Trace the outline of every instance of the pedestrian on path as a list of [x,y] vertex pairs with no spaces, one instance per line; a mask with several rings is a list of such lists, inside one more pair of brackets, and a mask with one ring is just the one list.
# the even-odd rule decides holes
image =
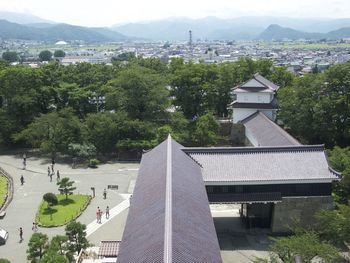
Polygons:
[[20,178],[21,185],[25,184],[24,183],[24,178],[22,174]]
[[24,152],[23,157],[23,170],[27,169],[26,168],[26,155]]
[[106,213],[105,211],[106,215],[106,219],[109,219],[109,206],[106,207]]
[[58,169],[57,172],[57,181],[60,181],[60,173]]
[[20,243],[23,241],[23,230],[21,226],[19,229]]
[[103,213],[100,209],[99,214],[99,223],[102,224],[102,217]]
[[100,219],[100,209],[101,208],[97,207],[96,218],[97,223],[99,223]]
[[51,166],[52,172],[53,173],[54,173],[54,169],[55,161],[53,156],[52,158]]
[[50,173],[49,178],[50,176],[50,182],[52,182],[53,173]]
[[38,224],[34,222],[33,223],[32,230],[35,232],[37,232],[38,228]]
[[47,171],[48,169],[48,176],[50,176],[51,172],[50,167],[49,165]]
[[103,198],[106,199],[107,193],[106,189],[104,189],[103,194]]

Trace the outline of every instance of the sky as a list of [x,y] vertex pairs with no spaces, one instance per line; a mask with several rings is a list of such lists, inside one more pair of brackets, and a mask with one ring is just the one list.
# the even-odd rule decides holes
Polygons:
[[276,16],[299,17],[350,18],[350,0],[201,0],[197,1],[189,0],[177,0],[173,1],[163,0],[0,0],[0,10],[27,13],[57,22],[62,22],[76,25],[91,26],[110,26],[116,24],[145,21],[156,20],[172,17],[178,17],[201,18],[209,16],[215,16],[223,18],[230,18],[249,15],[256,16]]

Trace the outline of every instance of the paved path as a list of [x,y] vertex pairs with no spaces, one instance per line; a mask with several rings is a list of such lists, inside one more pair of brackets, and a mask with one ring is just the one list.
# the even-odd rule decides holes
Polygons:
[[[6,244],[0,247],[0,258],[7,258],[13,263],[20,263],[27,262],[26,257],[26,251],[28,242],[33,232],[31,229],[37,211],[43,195],[48,192],[57,193],[56,177],[54,175],[52,183],[47,175],[47,168],[51,160],[32,157],[27,155],[27,169],[22,171],[22,159],[20,155],[0,155],[0,166],[12,176],[14,181],[14,195],[13,200],[7,209],[5,218],[0,221],[0,228],[6,229],[9,233],[9,238]],[[96,210],[99,206],[103,211],[106,206],[115,209],[118,205],[126,200],[124,194],[128,194],[130,182],[135,180],[139,164],[135,163],[110,163],[101,165],[96,169],[82,168],[72,169],[70,165],[62,163],[56,163],[55,170],[60,170],[61,178],[67,177],[75,181],[76,193],[92,195],[91,187],[95,187],[96,191],[96,197],[92,199],[90,204],[77,221],[85,224],[89,224],[96,219]],[[117,209],[113,211],[113,216],[106,223],[90,232],[89,241],[98,246],[100,240],[107,236],[110,239],[121,239],[128,210],[126,206],[123,211],[118,213]],[[48,228],[39,228],[39,232],[45,233],[50,237],[59,234],[64,234],[64,227]],[[107,190],[107,199],[103,199],[103,190],[109,185],[119,185],[118,190]],[[19,242],[19,227],[23,227],[24,239],[22,243]],[[23,173],[25,180],[24,186],[20,184],[20,177]],[[112,209],[110,211],[112,216]]]
[[103,214],[101,221],[101,223],[97,223],[97,220],[92,221],[91,223],[87,225],[86,230],[87,237],[88,237],[93,233],[99,229],[99,228],[107,223],[112,219],[118,215],[122,212],[129,208],[130,204],[129,198],[127,196],[127,199],[123,201],[119,204],[111,209],[110,210],[109,218],[107,219]]

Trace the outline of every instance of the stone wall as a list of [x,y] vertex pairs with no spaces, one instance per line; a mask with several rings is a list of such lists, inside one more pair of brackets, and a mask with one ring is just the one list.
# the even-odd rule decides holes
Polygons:
[[321,209],[331,209],[333,206],[333,201],[331,196],[321,196],[317,197],[283,197],[282,202],[275,204],[272,216],[272,221],[271,228],[272,232],[277,233],[283,233],[290,232],[289,227],[298,225],[296,226],[306,227],[312,225],[315,221],[314,216],[317,211]]

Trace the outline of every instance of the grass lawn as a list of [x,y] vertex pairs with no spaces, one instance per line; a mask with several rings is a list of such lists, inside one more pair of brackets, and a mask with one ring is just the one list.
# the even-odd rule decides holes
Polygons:
[[1,208],[5,201],[5,200],[7,193],[7,178],[4,176],[0,176],[0,208]]
[[37,215],[37,221],[40,225],[49,227],[52,226],[56,226],[63,225],[73,220],[77,217],[84,211],[90,200],[90,196],[86,195],[69,195],[67,200],[65,199],[65,195],[57,194],[58,201],[58,205],[48,208],[47,202],[43,201],[40,205],[38,214]]

